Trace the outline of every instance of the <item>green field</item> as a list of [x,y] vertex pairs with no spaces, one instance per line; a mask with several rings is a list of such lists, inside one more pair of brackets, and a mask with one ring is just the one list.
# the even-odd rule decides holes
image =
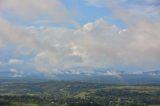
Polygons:
[[50,82],[30,83],[9,83],[1,84],[0,87],[0,104],[3,106],[160,106],[160,86],[158,85],[112,85],[96,83],[76,82],[54,81],[48,81]]

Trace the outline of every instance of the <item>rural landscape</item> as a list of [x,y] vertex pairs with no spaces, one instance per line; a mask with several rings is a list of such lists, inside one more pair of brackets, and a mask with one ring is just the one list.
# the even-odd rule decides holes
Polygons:
[[1,84],[0,89],[0,102],[1,106],[160,106],[160,85],[131,85],[111,84],[93,83],[81,82],[59,81],[47,81],[49,82],[29,83],[21,83],[5,83]]
[[0,106],[160,106],[160,0],[0,0]]

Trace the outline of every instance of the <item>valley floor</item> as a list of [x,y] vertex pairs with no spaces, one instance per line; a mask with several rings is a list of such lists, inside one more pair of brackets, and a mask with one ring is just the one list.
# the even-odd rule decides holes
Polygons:
[[27,82],[13,83],[6,83],[0,84],[0,106],[160,106],[160,85],[115,85],[110,84],[79,82],[57,81],[51,81],[47,82],[41,82],[31,83]]

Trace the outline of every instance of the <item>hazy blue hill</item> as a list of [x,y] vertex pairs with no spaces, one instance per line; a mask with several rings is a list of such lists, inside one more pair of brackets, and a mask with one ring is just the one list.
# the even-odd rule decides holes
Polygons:
[[[9,80],[10,81],[19,81],[17,82],[23,81],[21,82],[26,81],[26,82],[35,81],[33,82],[41,81],[54,80],[75,81],[92,82],[98,83],[115,84],[160,84],[160,72],[159,70],[147,72],[135,73],[129,73],[118,71],[116,71],[112,73],[111,72],[110,70],[106,71],[105,69],[100,69],[99,71],[95,70],[97,71],[93,74],[88,75],[84,73],[75,74],[70,72],[55,75],[46,75],[38,72],[27,74],[26,72],[25,76],[19,77],[12,77],[12,74],[8,71],[0,71],[0,78],[1,82]],[[98,72],[97,74],[95,73]],[[110,74],[107,74],[108,73]]]
[[125,73],[114,75],[87,75],[81,74],[77,75],[71,74],[62,74],[58,75],[56,79],[60,80],[73,81],[77,81],[92,82],[100,83],[113,84],[160,84],[160,74],[154,74],[154,75],[150,73],[154,73],[152,72],[148,73],[136,74],[131,74]]

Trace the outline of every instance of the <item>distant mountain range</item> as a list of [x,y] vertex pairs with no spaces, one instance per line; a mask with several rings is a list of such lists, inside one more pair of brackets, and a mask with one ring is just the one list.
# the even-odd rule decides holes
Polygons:
[[156,70],[156,71],[144,72],[142,73],[145,75],[149,75],[156,76],[160,76],[160,70]]
[[27,73],[22,76],[17,76],[11,75],[14,73],[7,71],[1,71],[0,74],[0,79],[35,79],[42,79],[53,80],[51,79],[58,80],[76,81],[93,82],[99,83],[120,84],[160,84],[160,70],[151,71],[145,72],[134,73],[130,73],[122,71],[107,70],[101,69],[100,70],[96,70],[91,72],[86,73],[83,71],[79,71],[75,73],[76,72],[69,71],[65,71],[65,73],[58,74],[53,77],[51,76],[47,76],[41,73],[36,72],[28,74],[29,73]]
[[72,80],[81,81],[90,82],[107,83],[111,83],[109,84],[115,83],[120,84],[118,83],[125,84],[154,84],[152,83],[156,84],[160,84],[160,71],[143,72],[139,73],[130,73],[111,71],[107,71],[109,72],[101,73],[97,73],[96,75],[96,73],[88,75],[84,74],[85,73],[77,74],[63,74],[57,75],[56,79],[61,80]]

